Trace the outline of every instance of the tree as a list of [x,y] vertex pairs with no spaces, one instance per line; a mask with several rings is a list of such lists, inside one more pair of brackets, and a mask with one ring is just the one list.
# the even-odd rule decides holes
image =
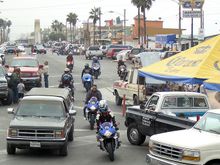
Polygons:
[[149,9],[148,10],[151,8],[152,4],[153,1],[156,1],[154,0],[131,0],[132,4],[136,6],[137,6],[138,10],[138,42],[140,45],[140,8],[142,13],[143,13],[144,27],[144,43],[146,43],[146,25],[145,21],[146,21],[145,9]]
[[6,41],[10,40],[9,39],[10,28],[12,24],[13,23],[9,20],[7,20],[7,28]]
[[144,44],[146,45],[146,39],[147,41],[147,46],[146,47],[148,48],[148,34],[146,38],[146,23],[145,22],[146,18],[146,14],[145,10],[148,9],[146,10],[150,10],[150,9],[152,5],[153,1],[156,1],[154,0],[142,0],[141,3],[141,12],[143,13],[144,25]]
[[93,7],[95,8],[91,9],[92,10],[88,13],[90,14],[89,18],[93,20],[93,43],[95,46],[95,26],[97,22],[100,18],[99,16],[100,14],[100,9],[98,8]]
[[[66,21],[69,22],[70,26],[71,38],[71,43],[73,41],[73,37],[74,29],[76,25],[78,18],[77,14],[73,13],[69,13],[67,16]],[[72,28],[71,27],[73,27],[73,31]]]
[[52,23],[51,28],[57,33],[58,33],[60,26],[60,22],[58,20],[54,20]]

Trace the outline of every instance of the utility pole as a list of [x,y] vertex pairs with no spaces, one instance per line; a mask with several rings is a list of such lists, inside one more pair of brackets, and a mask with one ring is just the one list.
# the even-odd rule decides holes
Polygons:
[[124,9],[124,26],[123,30],[124,36],[123,34],[124,38],[124,45],[126,45],[126,9]]
[[99,38],[101,41],[101,7],[99,7]]
[[178,2],[179,8],[179,37],[178,42],[180,51],[179,49],[180,52],[182,48],[181,43],[181,37],[182,33],[181,26],[181,18],[182,20],[181,15],[181,10],[182,0],[179,0],[179,4]]
[[192,11],[191,20],[191,47],[195,46],[194,45],[193,38],[193,28],[194,24],[193,23],[194,19],[193,18],[193,14],[194,8],[195,0],[191,0],[191,13]]

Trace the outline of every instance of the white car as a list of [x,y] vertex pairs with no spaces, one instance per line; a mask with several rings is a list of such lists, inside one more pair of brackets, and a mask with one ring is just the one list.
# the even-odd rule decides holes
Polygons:
[[120,60],[126,61],[128,58],[128,54],[129,54],[131,50],[123,50],[119,52],[118,53],[116,57],[118,62]]
[[87,50],[85,55],[86,59],[90,59],[94,56],[96,56],[101,59],[103,59],[103,53],[99,46],[90,46]]
[[25,52],[25,49],[23,45],[19,45],[17,48],[19,52]]

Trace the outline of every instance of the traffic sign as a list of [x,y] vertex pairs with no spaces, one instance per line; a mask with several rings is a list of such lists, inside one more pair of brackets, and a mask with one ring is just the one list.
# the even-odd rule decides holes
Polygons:
[[183,0],[181,1],[182,3],[182,7],[185,8],[192,8],[192,7],[197,9],[201,9],[203,7],[204,1],[205,0]]
[[193,18],[191,17],[196,18],[200,18],[201,16],[201,11],[196,10],[198,11],[193,10],[195,11],[188,10],[184,10],[186,11],[183,11],[183,17],[186,18]]

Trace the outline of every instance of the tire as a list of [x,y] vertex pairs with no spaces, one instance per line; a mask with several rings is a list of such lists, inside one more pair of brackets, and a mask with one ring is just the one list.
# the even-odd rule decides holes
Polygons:
[[110,143],[110,142],[106,144],[106,149],[109,155],[109,159],[112,161],[114,161],[114,147],[113,143]]
[[5,105],[11,105],[13,101],[13,93],[11,89],[8,89],[8,95],[6,99],[7,100],[2,100],[2,104]]
[[127,137],[130,143],[134,145],[139,145],[143,144],[146,138],[146,136],[142,135],[139,131],[136,124],[134,123],[130,123],[132,124],[129,124],[127,131]]
[[133,100],[133,105],[139,105],[139,100],[137,95],[134,95]]
[[74,137],[74,126],[72,124],[72,128],[71,126],[70,131],[68,135],[68,141],[73,141]]
[[68,143],[66,141],[65,144],[60,148],[59,152],[60,156],[67,156],[68,154],[68,145],[67,147]]
[[90,120],[89,118],[90,124],[90,130],[94,130],[95,120],[95,115],[91,114],[93,115],[90,115]]
[[16,152],[16,147],[11,144],[8,144],[7,142],[7,153],[10,155],[14,155]]
[[115,101],[116,105],[120,106],[121,104],[122,106],[122,98],[119,96],[117,90],[115,93]]

